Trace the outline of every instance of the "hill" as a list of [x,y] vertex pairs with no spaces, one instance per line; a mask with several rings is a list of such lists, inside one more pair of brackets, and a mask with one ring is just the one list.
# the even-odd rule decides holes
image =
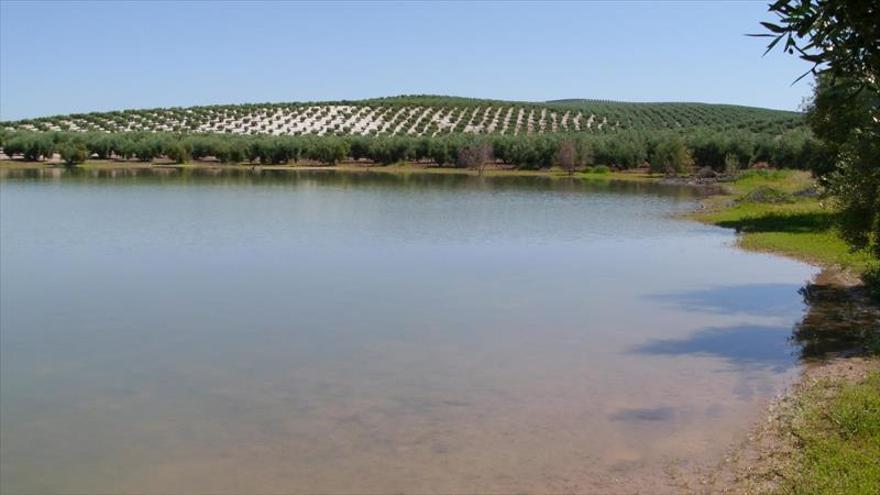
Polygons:
[[274,103],[163,108],[64,115],[5,122],[0,122],[0,128],[8,130],[59,131],[221,133],[264,135],[318,135],[439,136],[453,134],[525,135],[555,133],[577,133],[604,134],[624,130],[660,130],[706,128],[715,130],[734,129],[775,134],[803,125],[800,113],[741,106],[697,103],[638,103],[577,99],[536,102],[504,101],[428,95],[413,95],[350,101]]

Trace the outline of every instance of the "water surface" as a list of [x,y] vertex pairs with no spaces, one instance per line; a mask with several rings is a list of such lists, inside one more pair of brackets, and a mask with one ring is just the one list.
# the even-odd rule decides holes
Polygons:
[[646,184],[420,174],[404,175],[324,172],[158,171],[50,171],[3,171],[0,183],[0,483],[3,493],[273,493],[506,492],[675,490],[668,473],[716,462],[796,371],[797,348],[789,339],[804,310],[798,290],[815,273],[811,267],[790,260],[735,250],[732,232],[674,218],[696,204],[694,190]]

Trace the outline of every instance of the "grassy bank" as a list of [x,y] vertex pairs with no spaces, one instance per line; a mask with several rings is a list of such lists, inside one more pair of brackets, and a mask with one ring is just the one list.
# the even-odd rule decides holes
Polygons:
[[864,378],[853,381],[834,380],[824,379],[809,387],[798,397],[789,428],[796,439],[798,447],[794,462],[785,470],[786,481],[778,488],[779,493],[803,494],[875,494],[880,492],[880,406],[880,370],[874,370]]
[[856,274],[862,274],[878,265],[878,261],[863,251],[853,252],[839,235],[834,225],[834,211],[827,202],[817,196],[814,181],[806,171],[774,171],[754,170],[742,174],[735,180],[727,184],[729,194],[713,197],[706,201],[705,208],[694,214],[693,218],[703,222],[734,229],[741,234],[738,240],[739,245],[746,249],[782,254],[827,267],[838,267]]

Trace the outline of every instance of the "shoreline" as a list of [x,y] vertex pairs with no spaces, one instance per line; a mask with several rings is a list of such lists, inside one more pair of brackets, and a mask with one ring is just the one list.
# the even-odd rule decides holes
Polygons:
[[[871,261],[811,250],[810,237],[799,241],[779,233],[748,229],[749,224],[758,224],[762,218],[782,214],[796,207],[783,204],[751,209],[741,201],[757,188],[739,188],[733,183],[725,192],[701,199],[699,209],[683,216],[690,220],[736,230],[738,249],[789,257],[815,266],[821,270],[803,290],[807,310],[801,323],[793,331],[793,339],[804,333],[816,341],[806,343],[818,346],[813,356],[803,358],[799,375],[781,394],[770,400],[761,421],[752,424],[745,439],[730,448],[723,460],[683,485],[687,493],[787,493],[799,490],[804,482],[817,486],[823,486],[810,477],[815,473],[804,474],[805,450],[808,446],[800,431],[809,420],[810,411],[834,408],[842,390],[861,385],[880,372],[880,350],[876,349],[880,322],[880,304],[873,300],[860,274]],[[802,211],[825,207],[816,200],[816,205],[806,200]],[[823,338],[830,343],[823,348]],[[804,236],[816,234],[809,230]],[[796,192],[794,186],[787,192]]]

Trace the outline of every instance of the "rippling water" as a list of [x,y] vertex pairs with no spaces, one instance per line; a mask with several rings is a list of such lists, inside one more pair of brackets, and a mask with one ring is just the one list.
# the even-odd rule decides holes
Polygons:
[[0,176],[0,483],[3,493],[487,492],[622,491],[648,481],[657,492],[668,486],[668,472],[716,461],[796,371],[796,348],[788,339],[804,308],[797,290],[815,273],[812,267],[786,259],[736,250],[732,232],[673,218],[696,204],[693,190],[647,184],[423,174],[213,171],[5,171]]

